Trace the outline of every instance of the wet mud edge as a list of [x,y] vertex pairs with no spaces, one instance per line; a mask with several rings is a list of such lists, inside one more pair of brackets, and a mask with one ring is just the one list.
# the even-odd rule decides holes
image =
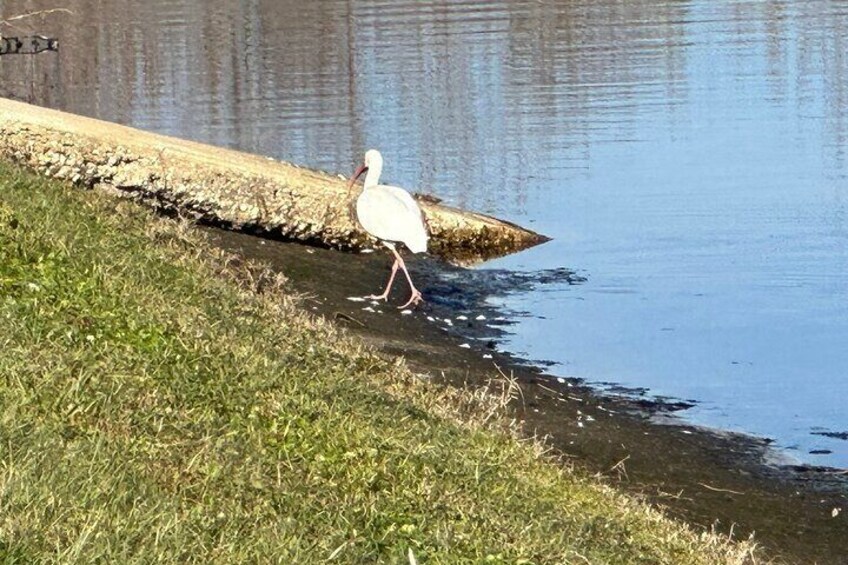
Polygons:
[[[516,376],[522,392],[514,407],[528,434],[546,436],[555,453],[576,465],[604,477],[607,483],[661,506],[667,514],[703,528],[745,539],[751,534],[768,556],[790,563],[848,563],[848,475],[836,469],[775,463],[768,440],[687,425],[672,415],[686,404],[604,394],[564,375],[552,375],[495,349],[495,341],[485,339],[494,325],[474,318],[481,311],[491,323],[498,312],[482,310],[481,290],[472,273],[431,259],[410,258],[410,269],[428,301],[410,314],[403,314],[394,307],[406,301],[408,289],[402,279],[395,285],[389,304],[376,306],[347,299],[381,291],[389,272],[390,258],[380,250],[370,254],[353,254],[258,238],[250,235],[203,228],[213,244],[249,259],[264,262],[287,276],[295,290],[307,295],[306,307],[344,327],[388,355],[403,355],[413,370],[454,386],[480,386],[501,372]],[[443,322],[451,317],[453,326]]]

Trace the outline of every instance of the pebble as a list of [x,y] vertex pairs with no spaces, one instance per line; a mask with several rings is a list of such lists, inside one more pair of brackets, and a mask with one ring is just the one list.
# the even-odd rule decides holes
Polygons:
[[401,313],[403,315],[408,315],[412,314],[412,311],[409,309],[404,309],[406,310],[402,310]]
[[461,320],[464,321],[469,319],[467,317],[463,315],[459,315],[458,317],[457,315],[457,320]]
[[453,326],[453,322],[449,318],[445,318],[444,321],[445,324],[449,326]]
[[355,302],[364,302],[365,300],[364,298],[355,296],[350,296],[352,297],[347,297],[347,300]]
[[363,308],[362,309],[362,310],[374,313],[375,311],[372,306],[367,306]]
[[492,359],[492,355],[490,354],[484,354],[483,357],[485,359]]
[[361,254],[369,254],[374,252],[374,249],[366,248],[360,251]]
[[434,322],[435,320],[436,319],[431,316],[427,316],[427,318],[426,319],[431,322]]
[[470,344],[466,343],[464,343],[458,346],[461,348],[469,349],[471,348]]
[[560,377],[556,380],[561,384],[563,384],[567,381],[564,378]]
[[486,320],[486,318],[485,316],[481,314],[476,317],[475,320],[479,321]]

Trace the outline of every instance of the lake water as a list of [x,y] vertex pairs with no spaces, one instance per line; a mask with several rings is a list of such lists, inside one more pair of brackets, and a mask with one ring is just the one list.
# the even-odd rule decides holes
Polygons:
[[[74,12],[27,19],[4,35],[42,32],[60,37],[61,53],[0,59],[0,94],[151,130],[263,154],[327,170],[349,174],[367,147],[383,150],[386,181],[435,193],[448,203],[502,216],[554,237],[551,243],[483,266],[530,272],[567,267],[587,278],[581,285],[543,285],[496,299],[506,309],[521,313],[501,347],[533,359],[553,360],[553,373],[647,389],[647,393],[697,401],[682,417],[696,423],[772,437],[791,456],[805,462],[848,467],[848,414],[848,160],[848,3],[832,1],[710,0],[355,1],[203,0],[82,0],[61,3]],[[0,2],[1,17],[56,6],[55,1]]]

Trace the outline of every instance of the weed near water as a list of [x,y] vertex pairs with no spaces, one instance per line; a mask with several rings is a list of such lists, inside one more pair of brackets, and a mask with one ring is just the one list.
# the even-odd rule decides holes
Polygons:
[[280,277],[211,248],[188,224],[156,217],[132,204],[0,166],[0,559],[7,562],[183,562],[378,563],[753,563],[751,547],[692,530],[591,479],[539,456],[537,443],[518,441],[507,420],[498,415],[498,399],[482,392],[440,388],[420,381],[399,362],[387,361],[301,308]]

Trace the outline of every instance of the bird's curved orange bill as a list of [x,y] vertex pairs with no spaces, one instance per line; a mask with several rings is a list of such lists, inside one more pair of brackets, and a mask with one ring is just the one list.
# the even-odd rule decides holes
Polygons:
[[348,191],[348,195],[352,187],[361,174],[369,168],[365,164],[361,164],[356,170],[349,180]]

